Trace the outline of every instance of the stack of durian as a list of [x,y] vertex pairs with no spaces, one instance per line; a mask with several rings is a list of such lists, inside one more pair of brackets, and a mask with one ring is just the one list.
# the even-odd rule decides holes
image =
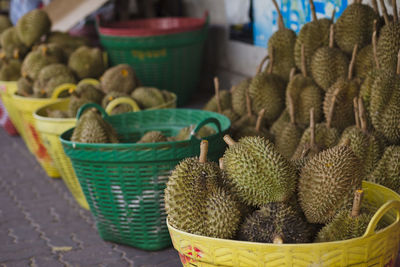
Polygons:
[[[373,7],[364,4],[359,0],[348,6],[335,23],[328,19],[317,19],[313,2],[309,1],[314,20],[304,25],[298,35],[285,27],[276,1],[272,0],[279,13],[279,30],[272,35],[268,43],[268,56],[262,60],[255,76],[240,83],[228,91],[219,89],[216,82],[216,94],[203,109],[223,113],[232,120],[232,134],[235,138],[225,137],[229,147],[225,153],[220,169],[215,163],[206,162],[204,153],[199,158],[186,159],[178,165],[170,177],[165,194],[166,207],[170,224],[183,231],[212,237],[229,238],[259,242],[296,243],[342,240],[361,236],[375,211],[368,202],[360,202],[361,181],[366,180],[381,184],[400,193],[400,96],[400,25],[397,12],[396,1],[392,1],[394,11],[393,18],[387,14],[384,2],[380,1],[383,17],[379,14],[377,2],[373,0]],[[254,131],[247,133],[242,130],[246,127],[253,127]]]

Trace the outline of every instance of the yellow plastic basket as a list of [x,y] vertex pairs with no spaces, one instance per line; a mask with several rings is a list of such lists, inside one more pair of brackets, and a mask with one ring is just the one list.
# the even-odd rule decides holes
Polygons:
[[51,98],[38,98],[24,97],[20,96],[15,93],[12,95],[12,99],[14,106],[18,113],[21,123],[21,131],[25,133],[22,136],[29,150],[33,153],[40,164],[46,172],[49,177],[56,178],[61,176],[54,164],[54,162],[43,143],[43,141],[40,136],[35,126],[34,113],[37,109],[49,104],[57,103],[63,100],[58,98],[59,94],[60,94],[69,88],[60,86],[54,92]]
[[21,136],[23,136],[24,132],[22,130],[22,124],[17,110],[13,102],[12,96],[17,90],[17,82],[15,81],[0,81],[0,95],[4,105],[12,122]]
[[[371,220],[365,233],[362,237],[343,241],[305,244],[274,244],[256,243],[222,239],[211,238],[187,233],[174,228],[167,223],[174,248],[179,252],[183,266],[297,266],[301,267],[312,266],[380,266],[385,267],[394,266],[399,252],[400,234],[400,196],[386,187],[363,181],[364,200],[379,209]],[[382,217],[394,223],[375,233],[376,225]]]

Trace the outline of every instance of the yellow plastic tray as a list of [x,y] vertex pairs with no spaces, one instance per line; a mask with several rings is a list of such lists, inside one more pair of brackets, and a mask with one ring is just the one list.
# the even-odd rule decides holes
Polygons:
[[[305,244],[274,244],[256,243],[212,238],[186,233],[173,227],[167,223],[174,248],[179,252],[183,266],[297,266],[301,267],[320,266],[371,266],[394,267],[399,252],[400,234],[400,196],[386,187],[363,181],[364,199],[374,206],[380,208],[373,217],[365,233],[362,237],[343,241]],[[389,226],[377,232],[374,230],[381,217],[394,222]]]
[[17,82],[15,81],[0,81],[0,95],[2,99],[4,105],[12,122],[21,136],[25,133],[21,130],[23,129],[21,121],[19,117],[18,111],[17,111],[13,102],[12,96],[17,90]]

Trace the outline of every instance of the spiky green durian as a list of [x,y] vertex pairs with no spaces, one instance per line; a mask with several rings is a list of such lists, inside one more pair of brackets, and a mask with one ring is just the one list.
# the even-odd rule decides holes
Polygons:
[[[111,101],[118,98],[122,97],[126,97],[130,98],[131,97],[127,94],[121,92],[111,91],[103,97],[102,104],[103,108],[106,108]],[[123,113],[130,112],[132,111],[132,107],[128,104],[123,103],[118,105],[112,110],[111,114],[119,114]]]
[[40,90],[45,90],[47,97],[51,97],[54,90],[60,85],[67,83],[75,83],[76,79],[71,69],[70,69],[64,64],[57,63],[55,64],[50,64],[46,66],[41,69],[38,76],[37,83],[35,82],[34,86],[38,86]]
[[23,77],[21,77],[18,79],[17,86],[17,94],[21,96],[30,97],[33,93],[33,85],[31,81]]
[[49,55],[47,53],[47,49],[36,49],[38,50],[31,51],[25,58],[22,64],[21,71],[22,76],[27,77],[28,77],[32,80],[34,80],[38,79],[39,73],[42,68],[48,65],[57,63],[61,63],[59,58],[55,56]]
[[260,137],[245,137],[236,142],[228,136],[224,136],[224,140],[228,143],[229,147],[225,152],[224,157],[224,166],[229,178],[231,179],[239,198],[246,204],[256,206],[262,206],[272,202],[284,201],[290,198],[295,189],[297,179],[296,172],[292,165],[281,155],[276,150],[273,144],[264,138]]
[[[186,127],[182,128],[179,132],[174,138],[175,141],[180,141],[187,140],[191,138],[191,134],[194,129],[195,129],[195,125],[193,125]],[[198,132],[193,134],[199,139],[207,137],[216,133],[216,131],[212,128],[208,126],[202,126],[204,127],[200,128]]]
[[4,15],[0,15],[0,33],[1,33],[5,30],[13,26],[13,25],[10,20],[8,16]]
[[71,55],[73,51],[82,46],[86,46],[89,45],[89,40],[87,40],[87,38],[80,36],[72,36],[67,33],[55,31],[56,32],[52,32],[46,37],[46,42],[52,44],[56,44],[61,47],[63,48],[64,53],[68,59],[70,55]]
[[48,44],[41,44],[34,49],[35,50],[43,51],[46,55],[57,58],[60,63],[66,64],[68,58],[63,49],[62,46],[61,46],[57,44],[52,43]]
[[46,112],[47,112],[47,116],[51,118],[69,118],[69,113],[64,111],[58,110],[47,109]]
[[322,89],[326,91],[340,78],[345,78],[348,73],[348,69],[349,61],[346,55],[339,49],[334,46],[333,35],[334,37],[333,23],[330,27],[330,39],[329,46],[325,46],[320,48],[316,50],[312,57],[311,62],[311,72],[312,76],[315,81]]
[[98,104],[102,104],[102,101],[105,96],[105,94],[95,85],[88,83],[79,83],[76,88],[72,90],[71,94],[79,98],[85,98],[93,102]]
[[214,83],[215,95],[207,102],[203,108],[203,110],[211,111],[216,112],[221,112],[226,109],[230,109],[231,107],[231,95],[230,91],[226,90],[220,90],[219,87],[219,81],[218,77],[214,77]]
[[106,70],[100,79],[101,83],[101,88],[106,94],[112,91],[125,93],[130,95],[135,88],[139,86],[138,79],[134,70],[129,65],[125,64],[120,64]]
[[261,110],[258,115],[256,123],[252,125],[242,124],[243,126],[234,130],[234,135],[235,139],[239,140],[241,138],[247,136],[258,136],[263,137],[267,139],[272,140],[272,137],[268,130],[263,127],[262,126],[263,119],[265,110]]
[[163,135],[160,131],[150,131],[146,133],[145,133],[137,143],[150,143],[165,142],[167,141],[167,137]]
[[239,115],[240,116],[244,116],[246,113],[246,91],[247,91],[251,81],[250,77],[246,79],[242,80],[239,84],[235,86],[231,92],[231,97],[232,107],[233,111]]
[[375,169],[371,172],[369,176],[367,176],[367,180],[376,183],[380,184],[393,190],[400,194],[400,146],[388,146],[385,150],[382,157],[379,161]]
[[359,78],[359,79],[363,81],[367,78],[368,74],[375,66],[373,54],[373,48],[372,44],[370,44],[361,49],[356,58],[355,67],[355,76]]
[[75,72],[79,79],[90,78],[99,78],[103,73],[106,67],[103,61],[103,56],[101,50],[98,48],[91,48],[86,46],[82,46],[74,51],[69,58],[68,62],[68,66]]
[[41,9],[34,9],[21,17],[18,21],[16,25],[17,32],[19,37],[24,44],[29,47],[40,40],[41,37],[49,32],[51,28],[51,21],[49,17],[45,11]]
[[270,203],[249,215],[241,226],[239,233],[239,238],[246,241],[268,243],[279,243],[277,240],[284,243],[307,243],[312,241],[312,234],[311,227],[302,218],[296,210],[288,204],[280,202]]
[[80,107],[84,105],[85,104],[92,103],[92,101],[85,98],[80,98],[73,96],[72,96],[70,101],[68,111],[69,117],[75,118]]
[[302,169],[300,176],[298,190],[299,201],[303,211],[309,223],[328,223],[342,208],[350,206],[353,198],[353,192],[361,187],[362,178],[362,171],[360,161],[348,145],[339,145],[321,152],[309,160]]
[[282,111],[282,112],[278,119],[271,125],[270,130],[271,134],[275,137],[280,134],[285,124],[285,123],[290,122],[290,117],[289,113],[286,108],[285,110]]
[[4,59],[2,63],[0,70],[0,80],[3,81],[14,81],[18,80],[21,76],[21,63],[19,60],[15,59]]
[[156,107],[160,105],[164,104],[164,97],[162,93],[159,89],[152,87],[137,87],[131,94],[131,96],[137,103],[141,108],[142,109],[147,109]]
[[2,49],[4,53],[7,58],[23,58],[23,57],[28,51],[28,47],[24,45],[18,36],[17,31],[15,27],[10,27],[2,32],[1,37],[1,41],[0,39]]

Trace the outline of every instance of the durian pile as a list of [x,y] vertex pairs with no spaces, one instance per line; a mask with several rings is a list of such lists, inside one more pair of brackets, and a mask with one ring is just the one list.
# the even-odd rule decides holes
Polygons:
[[[314,20],[304,25],[298,35],[285,27],[276,1],[272,0],[279,13],[279,30],[273,34],[268,43],[268,56],[262,60],[255,76],[239,83],[230,90],[219,90],[219,83],[215,80],[216,95],[203,108],[226,115],[232,122],[232,137],[227,136],[223,138],[229,146],[219,164],[207,161],[207,144],[203,143],[200,157],[185,159],[176,166],[169,179],[165,193],[165,202],[169,223],[176,228],[190,233],[211,237],[270,243],[299,243],[336,241],[361,237],[377,208],[362,199],[362,179],[378,183],[400,193],[400,27],[395,0],[391,2],[395,11],[392,18],[387,13],[383,1],[379,1],[384,17],[380,16],[375,0],[372,8],[359,0],[349,5],[337,21],[317,18],[312,0],[310,4]],[[385,227],[385,223],[380,223],[379,228]]]

